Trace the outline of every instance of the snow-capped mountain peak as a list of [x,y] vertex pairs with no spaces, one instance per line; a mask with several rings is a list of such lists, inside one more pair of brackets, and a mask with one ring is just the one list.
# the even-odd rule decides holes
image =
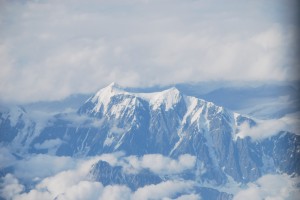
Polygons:
[[170,88],[160,92],[148,93],[135,93],[134,95],[139,97],[149,102],[150,106],[155,110],[159,108],[162,105],[164,105],[166,111],[170,109],[181,100],[183,96],[180,92],[176,87],[171,87],[173,88]]
[[114,82],[113,82],[104,88],[99,90],[94,96],[90,98],[87,102],[90,101],[95,104],[94,111],[97,112],[100,110],[101,106],[103,106],[103,108],[106,112],[107,108],[107,106],[109,103],[112,97],[119,94],[123,94],[127,93],[123,88]]
[[119,85],[114,82],[112,82],[112,83],[108,85],[108,86],[101,89],[93,96],[92,101],[94,102],[98,99],[104,97],[110,97],[117,94],[124,93],[125,93],[125,90]]
[[153,106],[153,110],[154,109],[158,108],[161,104],[164,104],[165,106],[165,110],[168,110],[173,107],[172,106],[180,102],[182,96],[177,88],[173,87],[171,88],[166,90],[159,93],[155,95],[151,98],[150,102]]
[[180,102],[183,96],[178,89],[174,87],[164,90],[164,91],[148,93],[135,93],[126,91],[126,90],[119,85],[114,82],[113,82],[106,87],[100,90],[85,103],[92,103],[93,107],[92,112],[99,112],[101,109],[105,114],[107,111],[107,109],[112,98],[113,97],[117,95],[126,95],[134,98],[138,98],[143,100],[149,103],[150,106],[155,110],[159,108],[163,105],[163,106],[166,111],[170,109],[175,105]]

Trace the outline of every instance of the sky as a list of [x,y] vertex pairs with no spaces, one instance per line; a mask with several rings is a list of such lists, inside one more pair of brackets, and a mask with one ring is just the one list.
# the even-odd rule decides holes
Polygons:
[[0,100],[11,102],[29,102],[41,100],[52,100],[61,99],[75,93],[92,93],[114,81],[125,87],[147,87],[157,85],[161,86],[178,83],[219,80],[232,81],[289,81],[298,79],[297,45],[298,41],[297,35],[299,27],[297,19],[296,0],[260,0],[246,1],[234,0],[224,1],[214,0],[210,1],[200,0],[83,0],[0,0]]

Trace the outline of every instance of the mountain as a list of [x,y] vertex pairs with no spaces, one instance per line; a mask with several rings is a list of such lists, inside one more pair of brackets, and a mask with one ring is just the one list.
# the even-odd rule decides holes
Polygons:
[[122,167],[118,166],[113,167],[108,163],[104,161],[99,161],[92,167],[91,171],[91,175],[93,179],[101,182],[104,186],[114,184],[126,185],[133,190],[135,190],[146,185],[153,184],[157,184],[163,181],[158,175],[156,175],[148,170],[145,170],[136,174],[127,174],[123,172]]
[[100,161],[95,164],[90,171],[90,176],[104,185],[123,184],[134,190],[149,184],[157,184],[163,181],[177,179],[194,181],[200,185],[196,190],[204,196],[213,192],[217,198],[231,199],[233,195],[224,193],[215,189],[233,180],[238,183],[245,184],[256,180],[268,173],[283,173],[300,175],[300,137],[283,129],[269,137],[257,140],[248,136],[243,138],[238,136],[241,126],[246,124],[250,127],[257,127],[257,121],[248,116],[242,115],[210,102],[191,96],[186,95],[174,87],[158,92],[145,93],[135,92],[129,92],[116,84],[112,83],[89,98],[81,105],[75,113],[58,113],[43,123],[34,120],[30,114],[20,107],[14,111],[0,111],[0,141],[2,145],[9,145],[13,152],[20,155],[25,152],[32,154],[47,154],[80,158],[101,155],[107,153],[124,152],[125,156],[136,156],[141,159],[144,155],[160,155],[177,160],[185,154],[195,157],[195,165],[188,171],[183,171],[174,175],[167,175],[156,174],[146,169],[140,171],[136,174],[125,173],[122,166],[111,166],[108,162]]
[[300,111],[299,83],[295,82],[288,83],[284,82],[266,83],[253,83],[249,84],[241,83],[233,83],[224,81],[222,82],[205,82],[192,84],[182,83],[175,86],[183,93],[190,96],[193,96],[213,102],[218,105],[222,106],[235,111],[236,112],[246,114],[254,117],[268,119],[276,118],[277,119],[282,117],[285,115]]

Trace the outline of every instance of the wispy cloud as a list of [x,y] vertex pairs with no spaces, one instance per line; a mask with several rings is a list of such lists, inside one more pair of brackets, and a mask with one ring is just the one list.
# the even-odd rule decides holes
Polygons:
[[298,135],[300,134],[299,129],[300,120],[299,117],[299,113],[293,113],[295,114],[290,114],[283,117],[279,119],[261,120],[257,121],[256,125],[252,127],[250,127],[248,123],[245,123],[241,124],[238,128],[238,132],[236,136],[237,137],[243,138],[247,136],[248,136],[255,140],[258,140],[267,138],[277,134],[282,131],[287,131]]
[[5,100],[28,101],[43,99],[59,99],[72,93],[85,92],[92,92],[112,81],[116,81],[125,86],[147,86],[157,84],[165,85],[176,82],[208,80],[276,80],[295,79],[290,71],[295,67],[294,55],[290,52],[298,29],[290,16],[294,12],[292,2],[288,3],[280,1],[243,2],[232,0],[221,6],[218,1],[155,1],[141,1],[137,0],[117,1],[97,1],[93,0],[83,1],[65,1],[2,1],[0,16],[1,24],[0,63],[1,67],[0,80],[0,94]]
[[[184,154],[179,156],[178,159],[173,159],[169,157],[164,156],[160,154],[146,154],[140,157],[136,156],[125,156],[122,152],[118,152],[113,154],[104,154],[100,156],[100,159],[107,162],[113,166],[122,166],[125,173],[137,173],[143,169],[147,169],[151,171],[156,174],[165,175],[178,174],[186,170],[193,169],[196,163],[196,157],[189,154]],[[153,163],[157,163],[154,166]]]

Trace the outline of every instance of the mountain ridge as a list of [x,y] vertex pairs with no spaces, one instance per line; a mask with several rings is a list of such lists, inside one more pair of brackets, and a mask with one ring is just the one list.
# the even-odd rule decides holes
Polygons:
[[[245,184],[257,180],[265,174],[279,172],[290,174],[300,174],[299,164],[300,142],[300,137],[284,130],[262,140],[254,140],[248,136],[242,138],[237,136],[242,124],[246,124],[251,128],[257,125],[256,121],[250,117],[242,115],[210,102],[184,94],[174,87],[159,92],[145,93],[130,92],[114,83],[97,92],[89,98],[74,113],[60,113],[55,115],[38,129],[38,122],[27,120],[29,113],[21,112],[15,116],[16,121],[11,120],[8,113],[0,113],[0,144],[16,145],[17,153],[38,154],[46,154],[78,158],[91,157],[109,153],[123,152],[127,156],[135,156],[140,159],[147,155],[160,155],[174,159],[179,159],[181,155],[188,154],[196,159],[195,166],[189,170],[189,174],[182,173],[175,176],[176,178],[195,181],[201,185],[221,186],[229,182],[230,177],[237,183]],[[137,189],[143,177],[149,177],[145,183],[150,184],[156,184],[158,179],[146,172],[140,176],[131,176],[122,174],[122,168],[110,166],[104,163],[98,163],[90,172],[97,180],[107,185],[121,183]],[[108,176],[101,174],[103,170],[112,174]],[[174,177],[159,177],[163,180],[170,180]],[[7,137],[9,133],[11,137]]]

